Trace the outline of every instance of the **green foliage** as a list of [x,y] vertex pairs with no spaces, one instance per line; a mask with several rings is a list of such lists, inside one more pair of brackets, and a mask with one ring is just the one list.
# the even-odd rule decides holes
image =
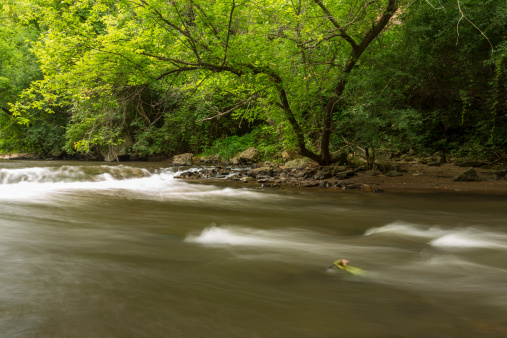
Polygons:
[[234,135],[220,138],[215,140],[212,145],[203,152],[202,152],[201,156],[208,157],[219,155],[222,160],[228,161],[243,151],[251,147],[256,147],[264,158],[271,158],[275,157],[275,154],[283,150],[283,148],[280,144],[276,142],[277,138],[276,131],[272,126],[258,126],[249,133],[242,136]]
[[[371,161],[379,149],[455,152],[459,151],[502,152],[507,145],[507,2],[499,0],[441,0],[438,7],[425,2],[398,1],[399,9],[395,14],[386,9],[393,1],[304,1],[258,0],[248,2],[195,0],[151,1],[100,0],[58,1],[36,0],[25,1],[1,0],[2,20],[0,33],[0,151],[28,151],[56,155],[63,149],[67,152],[97,154],[115,145],[128,144],[130,154],[218,153],[226,159],[249,146],[257,146],[267,157],[283,150],[295,150],[323,164],[329,162],[329,152],[343,148],[348,143],[365,149]],[[384,18],[387,26],[379,25]]]
[[23,90],[27,89],[33,81],[39,80],[42,76],[35,57],[30,50],[40,34],[39,27],[34,23],[26,19],[26,14],[30,9],[28,3],[6,0],[0,0],[0,15],[2,24],[0,27],[0,152],[28,152],[51,156],[60,155],[63,142],[64,128],[66,121],[66,116],[61,114],[57,116],[51,115],[40,109],[28,109],[22,117],[12,116],[11,107],[15,104]]

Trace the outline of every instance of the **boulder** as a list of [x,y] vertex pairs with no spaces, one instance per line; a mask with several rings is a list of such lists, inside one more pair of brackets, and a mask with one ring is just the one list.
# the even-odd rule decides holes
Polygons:
[[459,175],[453,178],[453,181],[461,182],[465,182],[480,181],[480,179],[475,169],[471,168],[470,168],[466,170]]
[[258,162],[260,159],[260,153],[255,147],[251,147],[246,150],[240,153],[237,158],[240,164],[250,164]]
[[202,158],[202,162],[207,163],[219,163],[221,158],[220,159],[220,155],[216,154],[215,155],[208,157],[206,157]]
[[287,161],[292,160],[295,158],[296,154],[294,152],[290,151],[282,151],[280,155],[282,159],[283,160]]
[[315,180],[324,180],[330,178],[334,176],[333,172],[332,167],[322,167],[322,168],[318,170],[314,177]]
[[395,170],[392,170],[388,172],[385,175],[385,176],[390,177],[394,177],[403,176],[403,174]]
[[286,169],[304,169],[308,166],[310,162],[309,159],[305,158],[299,158],[301,159],[297,159],[290,161],[286,162],[284,166],[285,166]]
[[104,157],[104,161],[107,162],[112,162],[119,161],[119,156],[124,155],[126,154],[127,148],[133,145],[133,142],[128,135],[123,135],[124,140],[122,143],[115,145],[109,145],[109,147],[101,152]]
[[429,167],[430,166],[439,166],[447,162],[445,155],[439,155],[437,156],[433,156],[429,162],[427,163]]
[[261,176],[272,177],[273,175],[273,169],[270,167],[264,166],[266,167],[262,167],[250,170],[248,173],[248,175],[255,178]]
[[340,177],[344,176],[342,174],[347,171],[347,168],[342,166],[323,166],[325,167],[320,167],[318,171],[316,173],[314,179],[318,180],[322,180],[327,179],[333,177]]
[[193,154],[189,153],[187,153],[185,154],[175,155],[172,160],[173,165],[184,166],[189,166],[193,164]]
[[501,180],[503,178],[507,179],[507,169],[503,169],[505,170],[500,170],[492,173],[490,180]]

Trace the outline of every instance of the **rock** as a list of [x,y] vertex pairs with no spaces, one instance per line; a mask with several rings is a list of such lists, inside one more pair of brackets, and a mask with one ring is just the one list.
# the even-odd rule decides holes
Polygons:
[[334,176],[333,173],[332,168],[330,167],[324,167],[317,171],[317,172],[314,177],[315,180],[322,180],[330,178]]
[[255,178],[259,176],[266,176],[270,177],[273,176],[273,169],[270,167],[261,167],[259,168],[253,169],[248,172],[248,175]]
[[281,154],[281,158],[285,161],[289,161],[294,159],[296,155],[294,152],[288,151],[283,151]]
[[385,175],[385,176],[390,177],[396,177],[403,176],[403,174],[395,170],[392,170],[388,172]]
[[464,158],[466,159],[459,159],[455,160],[455,164],[458,166],[463,167],[480,167],[486,164],[486,162],[473,159],[468,159]]
[[109,145],[109,147],[105,150],[101,152],[104,157],[104,161],[106,162],[110,162],[119,161],[119,156],[125,154],[128,147],[132,146],[133,142],[128,135],[124,135],[126,136],[123,136],[124,140],[121,144],[115,145]]
[[234,182],[240,181],[239,180],[243,177],[241,175],[235,174],[233,175],[229,176],[228,175],[227,180]]
[[185,153],[187,154],[182,154],[174,156],[172,160],[173,165],[185,166],[189,166],[193,164],[193,154],[189,153]]
[[301,183],[301,186],[304,187],[312,187],[319,186],[319,183],[314,181],[305,181]]
[[503,169],[505,170],[500,170],[492,173],[490,180],[501,180],[502,178],[506,178],[507,180],[507,169]]
[[464,182],[480,181],[480,179],[477,173],[474,168],[469,168],[459,175],[453,178],[453,181]]
[[361,189],[361,187],[362,185],[358,183],[349,181],[341,181],[336,183],[335,182],[334,186],[342,189]]
[[278,166],[275,162],[269,161],[267,161],[263,163],[262,166],[262,167],[266,167],[277,168]]
[[380,175],[380,172],[372,170],[368,170],[364,172],[364,175],[371,176],[376,176]]
[[34,154],[22,153],[10,153],[12,154],[8,154],[0,155],[0,159],[16,160],[33,159],[37,159],[39,158],[38,155]]
[[254,147],[251,147],[246,150],[240,153],[237,157],[240,164],[250,164],[258,162],[260,159],[260,154],[258,150]]
[[311,178],[316,174],[316,170],[314,169],[306,169],[299,172],[298,172],[296,176],[301,178],[305,178],[306,179]]
[[374,193],[384,193],[384,190],[381,188],[375,188],[374,191]]
[[346,172],[347,168],[346,168],[342,166],[327,166],[325,167],[320,167],[320,168],[316,173],[314,179],[319,180],[327,179],[329,178],[338,176],[339,177],[348,177],[346,174],[345,176],[342,174]]
[[219,163],[221,158],[220,159],[220,155],[216,154],[215,155],[208,157],[206,157],[202,158],[202,162],[205,163]]
[[244,177],[239,180],[244,183],[248,183],[254,180],[252,177]]
[[425,158],[420,158],[419,161],[421,164],[426,164],[426,165],[430,163],[431,161],[432,163],[432,158],[430,157],[423,157]]
[[271,177],[264,176],[260,176],[257,178],[257,182],[260,183],[269,183],[274,182],[274,179]]
[[284,166],[287,169],[304,169],[308,166],[310,162],[309,159],[305,158],[299,158],[301,159],[297,159],[290,161],[286,162]]
[[439,166],[447,162],[445,155],[436,155],[438,156],[433,156],[427,164],[429,165],[427,166]]
[[329,182],[327,181],[323,181],[319,183],[319,187],[322,188],[328,188],[332,186],[333,185]]

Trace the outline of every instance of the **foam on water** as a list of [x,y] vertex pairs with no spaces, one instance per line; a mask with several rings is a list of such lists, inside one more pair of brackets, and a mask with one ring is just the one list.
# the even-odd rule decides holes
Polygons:
[[31,203],[50,203],[54,201],[60,203],[70,195],[85,192],[96,194],[117,195],[127,199],[168,200],[174,200],[197,201],[207,203],[217,203],[222,199],[246,200],[261,199],[267,195],[245,189],[222,188],[210,185],[191,184],[174,178],[178,173],[169,168],[151,172],[145,169],[141,169],[125,166],[107,166],[67,166],[61,167],[10,169],[0,169],[0,201],[25,201]]
[[[365,275],[361,277],[364,281],[397,286],[401,288],[426,292],[433,291],[451,295],[465,294],[483,295],[485,301],[507,307],[507,297],[498,297],[507,286],[507,270],[500,266],[496,266],[473,260],[474,255],[467,255],[463,248],[470,248],[476,250],[493,249],[505,249],[507,241],[507,236],[484,228],[465,228],[445,229],[398,222],[387,225],[384,229],[369,231],[368,236],[352,237],[340,237],[326,235],[312,231],[293,228],[264,230],[238,226],[212,225],[196,233],[189,234],[184,241],[209,247],[229,248],[228,253],[239,259],[258,260],[268,260],[308,266],[313,269],[318,264],[324,269],[335,260],[341,258],[350,259],[353,265],[365,269]],[[399,237],[413,237],[421,241],[422,250],[418,252],[404,249],[398,245],[399,241],[386,241],[384,236],[382,243],[391,243],[391,246],[378,246],[378,239],[374,236],[381,233],[385,236]],[[347,278],[348,275],[332,269],[329,273]],[[452,251],[434,250],[435,247],[461,249]]]
[[418,238],[428,240],[428,244],[434,247],[447,248],[456,248],[467,249],[480,248],[507,249],[507,235],[493,231],[489,231],[483,228],[469,227],[463,228],[443,229],[438,227],[432,226],[431,227],[401,222],[395,222],[384,226],[370,229],[365,232],[365,236],[371,236],[381,234],[395,236]]
[[[294,263],[294,258],[298,256],[298,262],[302,264],[321,264],[325,267],[342,256],[351,257],[362,257],[374,251],[377,255],[390,249],[372,245],[368,247],[353,242],[355,238],[343,237],[338,238],[312,231],[296,228],[274,229],[265,230],[246,227],[225,225],[218,226],[214,224],[200,231],[186,235],[185,242],[214,247],[238,248],[237,257],[251,259],[255,257],[259,259],[264,259],[266,254],[274,254],[275,259]],[[250,250],[255,256],[245,255],[244,250]]]
[[196,243],[208,245],[220,245],[253,246],[273,246],[282,244],[281,242],[274,239],[265,231],[250,229],[246,229],[227,227],[222,227],[212,226],[205,229],[201,232],[197,234],[187,236],[185,241],[191,243]]
[[482,232],[478,231],[462,230],[439,237],[431,241],[430,244],[435,247],[450,248],[482,248],[503,249],[507,249],[507,236],[490,232]]
[[444,234],[446,230],[443,230],[437,227],[426,227],[406,222],[397,221],[384,226],[369,229],[365,232],[365,236],[377,235],[378,234],[384,234],[400,236],[412,237],[431,238]]

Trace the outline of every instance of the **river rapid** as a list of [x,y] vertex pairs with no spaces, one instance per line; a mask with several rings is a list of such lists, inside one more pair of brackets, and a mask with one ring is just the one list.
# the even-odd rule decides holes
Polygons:
[[[0,337],[400,337],[507,337],[507,196],[448,194],[379,194],[311,189],[282,190],[187,182],[173,178],[178,171],[161,163],[135,163],[108,165],[100,163],[27,161],[0,161]],[[364,276],[355,276],[330,266],[336,259],[348,259],[350,264],[364,269]]]

